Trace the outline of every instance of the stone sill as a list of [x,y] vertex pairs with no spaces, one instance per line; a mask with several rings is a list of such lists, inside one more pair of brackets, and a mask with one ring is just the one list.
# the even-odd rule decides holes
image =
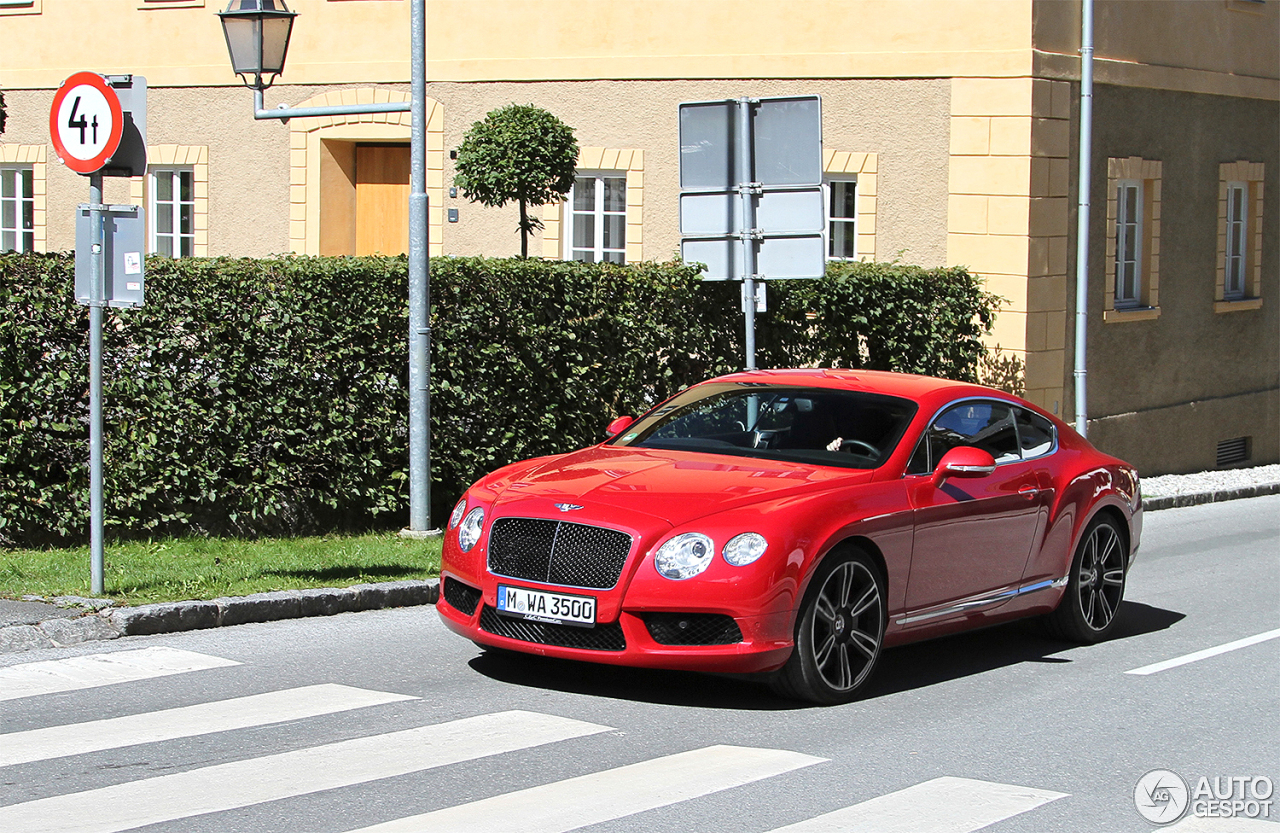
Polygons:
[[1157,307],[1144,307],[1120,309],[1110,309],[1104,311],[1104,323],[1120,323],[1136,321],[1153,320],[1159,317],[1161,308]]
[[1250,298],[1246,299],[1225,301],[1221,300],[1215,302],[1214,307],[1215,313],[1225,313],[1256,310],[1261,308],[1263,304],[1263,298]]

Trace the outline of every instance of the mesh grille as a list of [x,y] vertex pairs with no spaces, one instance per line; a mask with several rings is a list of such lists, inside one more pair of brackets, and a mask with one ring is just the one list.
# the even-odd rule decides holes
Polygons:
[[539,519],[503,518],[496,521],[490,534],[489,553],[489,568],[492,573],[507,577],[568,586],[595,589],[609,589],[617,583],[631,547],[631,537],[619,531],[578,524]]
[[531,643],[592,650],[611,651],[625,651],[625,639],[619,623],[602,623],[593,628],[583,628],[524,620],[501,615],[492,607],[485,605],[481,611],[480,625],[483,630],[500,636]]
[[476,608],[481,598],[481,591],[446,576],[442,593],[447,603],[459,611],[469,616],[474,614]]
[[649,613],[642,616],[652,638],[661,645],[722,645],[742,642],[742,634],[735,620],[730,616],[718,614]]

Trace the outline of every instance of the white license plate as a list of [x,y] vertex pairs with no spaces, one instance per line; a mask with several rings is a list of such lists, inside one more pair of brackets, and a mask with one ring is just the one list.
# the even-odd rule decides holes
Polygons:
[[596,612],[596,599],[592,597],[553,593],[525,588],[499,585],[497,589],[497,610],[502,613],[535,621],[584,627],[594,627]]

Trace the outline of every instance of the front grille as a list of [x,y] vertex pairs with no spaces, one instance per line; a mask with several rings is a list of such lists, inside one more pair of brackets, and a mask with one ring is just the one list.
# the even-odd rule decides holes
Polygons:
[[591,628],[584,628],[533,621],[500,615],[493,607],[486,605],[481,610],[480,627],[489,633],[525,642],[563,647],[605,651],[623,651],[627,645],[619,623],[603,623]]
[[496,575],[559,585],[595,589],[610,589],[618,582],[632,543],[630,536],[619,531],[572,523],[541,519],[501,518],[495,522],[490,534],[488,562],[489,570]]
[[467,585],[452,578],[446,576],[442,593],[447,603],[459,611],[469,616],[473,615],[482,595],[480,590]]
[[735,620],[730,616],[717,614],[653,613],[643,614],[643,619],[652,638],[661,645],[722,645],[742,642],[742,634]]

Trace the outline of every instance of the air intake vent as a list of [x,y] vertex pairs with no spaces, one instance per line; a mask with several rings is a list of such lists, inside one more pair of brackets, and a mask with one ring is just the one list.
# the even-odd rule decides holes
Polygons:
[[1219,469],[1247,462],[1250,458],[1251,437],[1241,437],[1219,441],[1217,445],[1216,465]]

